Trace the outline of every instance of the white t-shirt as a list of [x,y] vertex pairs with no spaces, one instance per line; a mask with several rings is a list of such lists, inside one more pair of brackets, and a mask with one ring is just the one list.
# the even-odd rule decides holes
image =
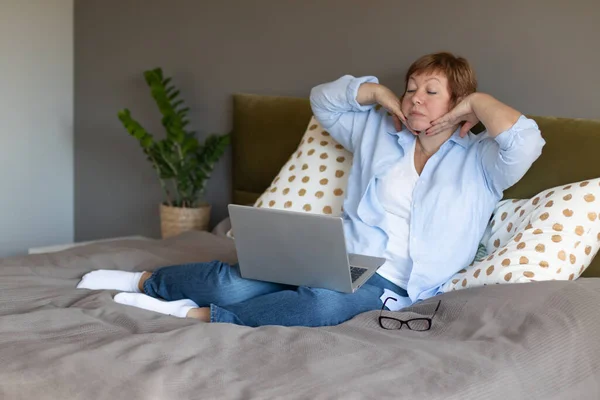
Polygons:
[[409,252],[410,219],[414,187],[419,177],[414,164],[414,157],[416,144],[415,140],[402,159],[384,175],[378,185],[378,197],[387,214],[384,228],[389,237],[388,244],[384,256],[387,260],[378,270],[378,274],[397,285],[405,289],[412,269],[412,262]]

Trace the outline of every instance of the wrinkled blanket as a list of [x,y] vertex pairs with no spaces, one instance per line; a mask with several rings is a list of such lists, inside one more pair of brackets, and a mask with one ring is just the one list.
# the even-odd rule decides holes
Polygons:
[[389,398],[464,399],[600,399],[600,279],[580,279],[574,282],[544,282],[494,286],[450,292],[398,313],[401,318],[420,314],[432,301],[443,300],[429,332],[385,331],[377,323],[378,312],[364,313],[336,327],[315,328],[266,326],[257,329],[225,324],[210,324],[163,315],[114,303],[114,291],[92,291],[74,288],[83,274],[94,269],[152,270],[161,266],[218,259],[235,263],[235,251],[232,240],[207,233],[196,232],[165,240],[131,240],[88,245],[61,252],[0,260],[0,399],[261,399],[280,398],[303,399],[371,399]]

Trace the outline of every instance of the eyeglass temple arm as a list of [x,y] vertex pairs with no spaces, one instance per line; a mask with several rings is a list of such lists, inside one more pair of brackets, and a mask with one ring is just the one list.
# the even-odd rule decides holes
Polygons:
[[432,320],[435,316],[441,304],[441,299],[440,301],[439,299],[438,304],[435,310],[434,311],[433,315],[431,317]]
[[384,308],[386,304],[389,300],[397,301],[398,300],[392,297],[388,297],[384,302],[382,308]]

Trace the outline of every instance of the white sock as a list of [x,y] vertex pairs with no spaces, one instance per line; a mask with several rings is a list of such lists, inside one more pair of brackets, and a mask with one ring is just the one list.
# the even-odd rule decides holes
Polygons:
[[174,301],[165,301],[157,299],[141,293],[119,293],[114,297],[114,301],[118,303],[157,312],[182,318],[186,317],[188,312],[193,308],[198,308],[197,304],[191,300],[186,299]]
[[141,272],[131,272],[112,270],[96,270],[84,275],[76,288],[81,288],[95,290],[116,290],[136,293],[140,293],[138,285],[143,273]]

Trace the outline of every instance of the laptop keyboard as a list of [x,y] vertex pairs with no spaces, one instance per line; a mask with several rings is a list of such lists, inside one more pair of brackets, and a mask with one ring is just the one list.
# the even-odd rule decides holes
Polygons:
[[354,282],[364,274],[369,269],[358,267],[350,266],[350,269],[352,282]]

